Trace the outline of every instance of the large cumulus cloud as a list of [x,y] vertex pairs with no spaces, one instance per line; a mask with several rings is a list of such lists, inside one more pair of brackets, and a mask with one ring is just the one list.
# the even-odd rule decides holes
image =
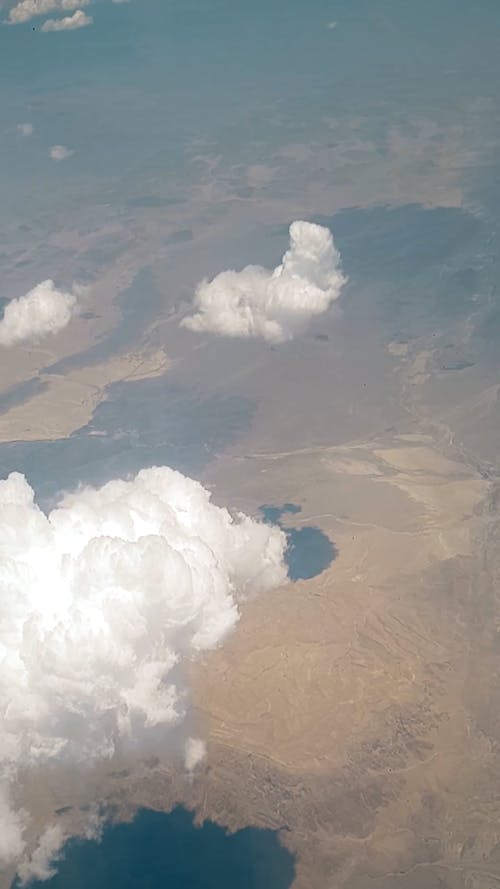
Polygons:
[[25,848],[25,833],[30,813],[18,811],[11,798],[17,775],[32,774],[52,763],[88,763],[158,738],[192,769],[203,755],[203,744],[181,733],[188,707],[188,689],[182,677],[182,663],[218,645],[238,621],[238,603],[252,592],[269,590],[286,579],[283,557],[286,539],[280,530],[214,505],[202,485],[168,468],[150,468],[127,481],[115,480],[98,489],[86,488],[66,496],[48,516],[39,509],[27,480],[17,472],[0,482],[0,662],[0,864],[14,859],[22,874],[51,872],[48,860],[62,842],[61,832],[49,827],[34,853]]
[[198,286],[195,297],[195,313],[183,319],[182,325],[194,331],[206,331],[233,337],[260,337],[271,343],[278,343],[291,339],[304,328],[311,318],[326,311],[333,301],[337,300],[346,281],[340,269],[340,256],[334,245],[332,235],[327,228],[304,221],[295,221],[290,228],[290,248],[283,256],[281,264],[272,271],[259,266],[247,266],[241,271],[227,270],[217,275],[212,281],[204,280]]
[[52,280],[48,279],[37,285],[24,296],[11,300],[6,306],[3,317],[0,321],[0,346],[10,346],[22,343],[31,343],[36,342],[48,335],[57,333],[66,327],[75,311],[77,304],[77,293],[58,290]]

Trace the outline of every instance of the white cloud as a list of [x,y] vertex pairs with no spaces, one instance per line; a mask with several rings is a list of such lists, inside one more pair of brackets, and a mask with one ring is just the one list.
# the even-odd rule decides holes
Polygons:
[[85,839],[99,841],[102,837],[103,830],[105,825],[105,821],[104,817],[97,808],[90,806],[86,813],[85,823],[81,832],[82,835]]
[[[209,493],[198,483],[166,467],[145,469],[129,481],[115,480],[98,489],[86,488],[69,495],[47,516],[35,504],[33,492],[23,475],[14,473],[0,483],[0,661],[0,781],[8,789],[25,769],[32,780],[46,764],[71,763],[74,767],[112,756],[116,748],[129,753],[148,739],[194,767],[205,749],[198,741],[183,743],[181,727],[188,708],[188,687],[181,668],[188,660],[218,645],[238,622],[240,601],[250,593],[269,590],[287,579],[283,560],[286,540],[281,530],[211,504]],[[30,815],[17,812],[6,794],[0,798],[0,851],[3,861],[23,854],[22,828]],[[19,866],[24,876],[49,871],[63,839],[61,833],[49,827],[30,856],[25,852]]]
[[24,850],[25,844],[23,836],[25,813],[13,810],[10,794],[8,768],[7,775],[0,787],[0,863],[9,863],[19,858],[22,854]]
[[184,755],[184,759],[186,770],[191,773],[206,757],[206,745],[202,739],[189,737],[186,741]]
[[[60,823],[49,823],[38,838],[34,847],[30,852],[26,852],[26,845],[21,839],[22,845],[17,856],[11,857],[16,863],[17,874],[21,887],[34,880],[47,881],[57,873],[57,866],[64,854],[64,847],[70,836]],[[86,812],[84,822],[79,826],[78,834],[80,838],[99,842],[102,838],[102,834],[104,826],[104,818],[95,806],[90,806]],[[11,809],[9,813],[21,821],[18,814]],[[26,813],[23,813],[24,820],[27,821]],[[3,857],[0,852],[0,863]],[[27,824],[22,824],[24,829]]]
[[52,280],[49,279],[40,283],[25,295],[9,302],[5,308],[3,317],[0,321],[0,346],[9,346],[26,342],[33,343],[50,334],[56,334],[67,326],[76,308],[77,302],[77,294],[81,291],[76,288],[76,293],[57,290]]
[[33,124],[28,122],[24,123],[17,124],[17,130],[22,136],[27,137],[31,136],[33,134],[34,130]]
[[[74,30],[88,26],[93,24],[93,18],[84,13],[82,10],[77,10],[72,16],[68,16],[60,19],[49,19],[45,21],[41,28],[41,32],[54,32]],[[65,156],[69,156],[67,153]]]
[[64,833],[61,826],[57,824],[50,824],[39,838],[36,847],[30,855],[22,858],[17,867],[18,875],[22,886],[33,879],[44,881],[51,878],[56,872],[56,863],[60,859],[63,846],[68,837]]
[[9,11],[8,21],[13,24],[23,23],[42,15],[56,11],[71,11],[88,6],[91,0],[22,0]]
[[63,145],[55,145],[50,148],[49,155],[52,160],[59,161],[65,160],[73,155],[74,151]]
[[194,304],[196,313],[183,319],[181,325],[195,331],[207,331],[222,335],[236,337],[261,337],[272,343],[287,341],[303,330],[311,318],[326,311],[333,301],[337,299],[346,280],[340,269],[340,256],[334,245],[330,231],[322,226],[297,220],[290,227],[290,247],[283,257],[281,264],[272,271],[258,266],[248,266],[239,272],[231,270],[220,273],[211,281],[204,280],[197,287]]

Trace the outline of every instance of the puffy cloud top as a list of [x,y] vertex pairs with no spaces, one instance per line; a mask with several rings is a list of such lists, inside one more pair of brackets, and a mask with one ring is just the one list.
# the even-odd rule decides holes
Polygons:
[[56,11],[72,11],[89,5],[90,0],[21,0],[9,10],[8,21],[13,24],[23,23],[31,20],[32,18]]
[[[42,32],[54,32],[74,30],[88,26],[93,24],[93,18],[79,9],[73,15],[64,17],[59,19],[49,19],[45,21],[41,28]],[[55,148],[64,148],[64,146],[55,146]],[[70,156],[68,152],[65,157]],[[63,158],[54,158],[58,160]]]
[[195,298],[196,313],[183,319],[181,325],[195,331],[207,331],[222,335],[236,337],[261,337],[272,344],[289,340],[302,330],[313,316],[323,313],[339,297],[346,280],[340,269],[340,256],[334,245],[332,235],[327,228],[304,221],[295,221],[290,228],[290,248],[283,256],[281,264],[271,271],[259,266],[248,266],[241,271],[227,270],[217,275],[212,281],[204,280],[197,287]]
[[7,305],[4,311],[4,316],[0,322],[0,345],[7,346],[28,342],[35,342],[50,334],[55,334],[62,330],[69,323],[77,305],[77,298],[75,293],[56,290],[53,280],[49,279],[36,286],[24,296],[11,300]]
[[[138,744],[153,732],[161,732],[163,749],[166,733],[183,721],[187,706],[187,690],[180,679],[182,662],[218,645],[237,623],[240,599],[253,592],[269,590],[285,580],[284,554],[285,538],[281,531],[240,514],[234,516],[210,502],[210,494],[200,484],[168,468],[150,468],[128,481],[115,480],[98,489],[86,488],[65,497],[48,516],[39,509],[27,480],[17,472],[0,482],[0,665],[0,859],[19,859],[24,847],[25,816],[10,803],[9,790],[20,769],[36,770],[55,760],[77,763],[112,756],[117,746]],[[192,770],[203,757],[204,744],[194,739],[172,742],[181,746],[175,752]],[[57,847],[57,836],[50,831],[40,847]]]

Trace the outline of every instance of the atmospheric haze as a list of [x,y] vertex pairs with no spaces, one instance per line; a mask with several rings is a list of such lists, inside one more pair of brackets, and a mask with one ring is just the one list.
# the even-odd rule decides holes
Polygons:
[[188,710],[188,687],[182,676],[182,663],[218,645],[237,623],[239,602],[251,593],[269,590],[287,579],[284,562],[285,536],[280,530],[211,504],[209,493],[200,484],[167,467],[144,469],[133,479],[111,481],[99,489],[83,488],[67,496],[46,516],[35,503],[33,491],[24,476],[15,472],[0,483],[0,584],[3,606],[0,627],[0,779],[0,864],[14,860],[21,876],[44,872],[43,848],[54,851],[57,839],[53,831],[41,837],[38,851],[27,858],[25,831],[31,813],[18,811],[11,791],[22,770],[33,776],[48,763],[82,764],[111,757],[115,752],[140,748],[147,741],[168,739],[173,760],[180,758],[191,771],[205,755],[202,742],[177,730],[173,741],[172,728],[181,726]]
[[303,221],[294,221],[290,227],[290,248],[283,256],[281,264],[271,271],[260,266],[247,266],[241,271],[226,270],[217,275],[212,281],[204,280],[198,285],[194,299],[195,314],[184,318],[180,324],[194,331],[204,331],[232,337],[260,337],[271,343],[285,342],[304,330],[309,320],[314,316],[324,313],[339,297],[346,280],[340,269],[340,256],[334,245],[332,234],[326,227]]

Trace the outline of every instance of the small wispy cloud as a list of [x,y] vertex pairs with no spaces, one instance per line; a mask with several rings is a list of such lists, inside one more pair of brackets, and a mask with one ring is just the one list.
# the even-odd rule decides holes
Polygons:
[[50,824],[40,837],[32,854],[22,859],[18,868],[18,876],[22,886],[34,879],[44,881],[48,880],[55,875],[56,871],[55,863],[60,859],[64,843],[67,838],[59,824]]
[[[189,737],[186,742],[184,752],[184,757],[185,767],[188,772],[193,772],[196,768],[206,757],[207,751],[205,742],[198,738]],[[118,0],[118,2],[122,2],[122,0]]]
[[50,148],[49,155],[52,160],[57,161],[62,161],[70,157],[74,154],[74,151],[66,146],[62,145],[55,145]]
[[17,126],[17,132],[21,135],[25,137],[29,137],[29,136],[33,135],[34,129],[34,125],[28,122],[23,123],[19,123]]
[[93,18],[84,13],[82,10],[77,10],[72,16],[68,16],[60,19],[49,19],[45,21],[41,28],[41,32],[54,32],[74,30],[88,26],[93,24]]

